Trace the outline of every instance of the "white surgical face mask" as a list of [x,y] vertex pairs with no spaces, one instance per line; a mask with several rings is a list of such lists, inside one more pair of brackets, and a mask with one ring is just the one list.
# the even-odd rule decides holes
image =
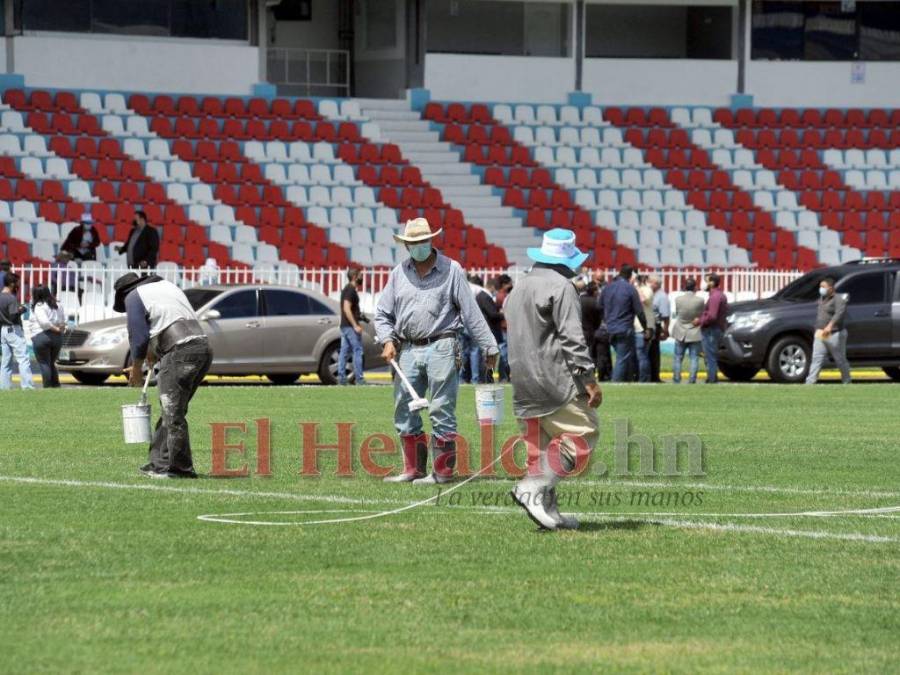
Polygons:
[[425,261],[430,255],[432,250],[432,246],[430,242],[426,242],[420,244],[410,245],[408,248],[409,253],[413,260],[420,262]]
[[703,281],[701,285],[701,290],[703,291],[707,291],[709,290],[709,286],[708,282]]
[[828,293],[828,289],[825,287],[821,287],[820,285],[819,290],[819,294],[822,298],[826,297]]

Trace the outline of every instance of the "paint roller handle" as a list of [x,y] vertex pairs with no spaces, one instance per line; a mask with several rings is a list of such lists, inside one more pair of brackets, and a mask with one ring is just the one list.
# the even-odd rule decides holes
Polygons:
[[390,363],[397,373],[406,387],[410,394],[414,399],[418,399],[419,397],[404,373],[397,363],[395,359],[391,359]]
[[144,383],[142,390],[140,401],[140,405],[146,405],[147,401],[147,393],[150,381],[154,368],[151,364],[148,368]]

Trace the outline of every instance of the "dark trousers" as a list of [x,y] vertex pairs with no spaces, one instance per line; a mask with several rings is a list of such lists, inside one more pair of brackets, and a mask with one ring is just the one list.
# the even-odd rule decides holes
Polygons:
[[650,378],[652,382],[661,382],[660,373],[660,360],[661,354],[659,337],[663,327],[662,324],[657,324],[654,334],[649,346],[650,372]]
[[597,370],[598,379],[602,381],[607,381],[611,379],[613,366],[610,344],[610,339],[607,333],[595,339],[593,354]]
[[187,419],[188,404],[208,371],[212,360],[212,353],[206,339],[200,339],[176,346],[162,357],[159,364],[158,381],[161,409],[161,414],[156,426],[149,453],[151,469],[160,471],[191,471],[193,467]]
[[51,331],[43,331],[33,337],[32,341],[36,359],[41,373],[44,388],[60,388],[59,375],[56,364],[62,345],[62,334]]

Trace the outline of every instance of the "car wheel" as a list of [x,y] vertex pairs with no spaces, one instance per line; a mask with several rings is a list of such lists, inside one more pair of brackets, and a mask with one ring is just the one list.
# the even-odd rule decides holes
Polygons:
[[[326,348],[321,359],[318,371],[318,375],[321,382],[326,385],[335,385],[339,383],[338,372],[338,363],[340,347],[340,342],[334,342]],[[347,382],[355,382],[355,377],[351,359],[348,360],[345,366]]]
[[810,362],[810,345],[799,336],[786,336],[776,341],[770,350],[767,360],[766,370],[773,381],[784,383],[799,383],[804,381],[808,373]]
[[759,367],[745,366],[733,364],[719,363],[719,369],[729,380],[737,382],[748,382],[752,380],[754,376],[758,373]]
[[81,371],[73,371],[71,374],[78,382],[85,385],[96,386],[102,385],[108,379],[109,375],[102,373],[96,373]]
[[895,366],[891,367],[883,367],[883,372],[895,382],[900,382],[900,367]]
[[276,385],[290,385],[295,383],[299,378],[301,374],[288,373],[290,374],[267,374],[266,377],[272,383]]

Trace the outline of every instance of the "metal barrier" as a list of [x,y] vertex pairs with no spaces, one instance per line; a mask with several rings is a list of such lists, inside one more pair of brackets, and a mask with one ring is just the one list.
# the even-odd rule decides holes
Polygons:
[[[116,316],[112,309],[114,280],[130,270],[124,268],[108,268],[96,263],[85,263],[80,267],[71,262],[68,267],[14,267],[22,280],[20,296],[22,302],[30,302],[32,289],[39,284],[49,285],[70,316],[77,324]],[[251,269],[180,268],[173,264],[163,264],[154,270],[139,270],[143,273],[152,272],[185,288],[208,285],[271,284],[313,289],[336,300],[347,281],[346,271],[341,269],[310,269],[272,265],[259,265]],[[804,273],[795,270],[716,269],[703,270],[671,269],[656,271],[664,290],[671,293],[681,290],[687,277],[698,279],[711,272],[718,272],[723,278],[723,290],[734,300],[751,300],[770,296]],[[372,312],[390,273],[390,269],[368,269],[363,272],[362,310]],[[504,273],[511,275],[514,284],[528,269],[520,267],[505,269],[495,268],[467,270],[488,280]],[[617,273],[616,269],[597,270],[602,279],[612,279]]]
[[348,50],[306,49],[300,48],[267,48],[267,80],[278,87],[279,93],[289,95],[350,96],[350,54]]

